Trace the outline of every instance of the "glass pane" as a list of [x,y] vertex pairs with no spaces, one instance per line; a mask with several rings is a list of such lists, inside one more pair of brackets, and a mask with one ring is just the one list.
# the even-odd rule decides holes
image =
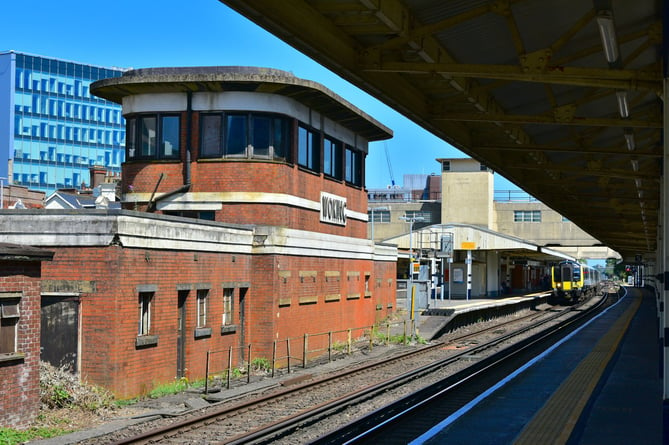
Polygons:
[[228,115],[226,122],[226,155],[231,156],[242,156],[246,154],[247,141],[246,130],[246,123],[247,119],[245,115]]
[[156,117],[145,117],[141,119],[141,140],[140,155],[144,157],[149,156],[153,157],[156,153]]
[[218,115],[205,115],[202,119],[202,137],[200,151],[201,156],[206,157],[212,157],[221,156],[221,130],[222,118]]
[[285,119],[279,118],[275,118],[274,121],[274,134],[273,134],[274,158],[285,159],[287,158],[290,136],[288,121]]
[[136,136],[136,119],[128,119],[126,122],[126,141],[127,157],[130,159],[135,156],[136,142],[135,136]]
[[270,149],[271,121],[269,117],[255,116],[253,118],[253,131],[252,135],[253,155],[256,156],[267,157],[270,153]]
[[334,154],[334,143],[326,137],[324,140],[323,154],[324,156],[324,173],[331,176],[334,176],[334,166],[333,162]]
[[307,166],[308,158],[308,133],[306,129],[302,127],[299,127],[298,134],[298,164],[305,166]]
[[161,144],[163,152],[162,155],[167,158],[178,157],[179,155],[179,124],[180,120],[178,116],[165,116],[161,118],[161,125],[162,133]]

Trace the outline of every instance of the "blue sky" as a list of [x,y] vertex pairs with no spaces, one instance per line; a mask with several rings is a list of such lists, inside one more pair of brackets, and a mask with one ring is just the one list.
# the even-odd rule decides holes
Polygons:
[[[319,82],[363,110],[394,131],[394,139],[371,144],[367,164],[366,184],[368,188],[386,187],[391,181],[385,150],[387,146],[395,182],[401,186],[403,174],[422,174],[439,173],[439,165],[434,159],[441,157],[466,157],[462,153],[326,69],[216,0],[116,0],[112,2],[100,2],[88,0],[24,0],[5,2],[2,7],[4,19],[0,31],[0,50],[13,50],[108,67],[210,66],[219,65],[261,66],[289,71],[298,77]],[[518,188],[500,176],[495,175],[495,190],[505,190]]]

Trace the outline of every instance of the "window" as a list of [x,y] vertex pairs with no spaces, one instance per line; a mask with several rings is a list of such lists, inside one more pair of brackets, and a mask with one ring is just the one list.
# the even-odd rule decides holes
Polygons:
[[20,300],[20,296],[16,295],[17,296],[5,297],[0,297],[0,354],[15,354],[17,351],[18,324],[20,316],[19,306]]
[[226,131],[225,133],[226,149],[225,155],[229,156],[246,156],[246,151],[248,143],[247,138],[247,115],[226,115]]
[[349,183],[360,186],[362,183],[362,166],[361,162],[362,160],[361,153],[352,149],[348,147],[346,149],[346,165],[345,167],[346,171],[345,180]]
[[324,173],[329,176],[338,179],[342,179],[342,170],[341,166],[342,162],[342,146],[341,142],[332,139],[326,136],[324,139],[323,155],[324,161]]
[[421,211],[405,211],[405,217],[408,219],[417,219],[416,223],[417,222],[420,223],[431,223],[432,221],[432,214],[431,212]]
[[514,222],[541,222],[541,210],[514,210]]
[[234,288],[224,288],[223,303],[222,323],[224,326],[233,324],[233,308]]
[[180,120],[178,116],[161,116],[161,147],[163,151],[162,157],[167,158],[174,158],[179,156],[179,122]]
[[318,155],[320,151],[320,141],[319,134],[305,127],[300,125],[298,129],[298,164],[313,171],[319,171],[319,166]]
[[368,213],[368,219],[370,222],[381,223],[390,223],[390,210],[377,210],[371,211],[371,209]]
[[197,328],[205,327],[207,323],[207,309],[209,289],[198,289],[197,292]]
[[442,171],[450,171],[450,161],[442,161]]
[[138,336],[144,336],[150,334],[151,324],[151,302],[153,298],[153,292],[139,292],[139,317],[138,332]]
[[[180,117],[175,115],[147,115],[133,118],[128,118],[126,122],[126,147],[128,159],[137,158],[170,159],[178,158],[180,147]],[[110,143],[110,137],[104,142],[102,132],[99,132],[97,139],[101,142]]]
[[219,113],[215,114],[201,114],[201,123],[200,156],[204,158],[231,157],[251,157],[275,159],[286,159],[290,142],[290,127],[288,119],[267,114],[249,113]]

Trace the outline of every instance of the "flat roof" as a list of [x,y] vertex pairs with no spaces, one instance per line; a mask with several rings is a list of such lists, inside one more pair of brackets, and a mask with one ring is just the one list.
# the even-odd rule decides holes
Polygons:
[[394,136],[391,130],[349,102],[317,82],[299,78],[288,72],[270,68],[231,66],[205,66],[203,67],[176,67],[136,69],[127,71],[120,77],[104,79],[91,84],[91,92],[95,95],[119,104],[124,97],[139,94],[152,94],[182,92],[215,92],[238,91],[270,93],[289,97],[330,118],[370,141],[386,140]]

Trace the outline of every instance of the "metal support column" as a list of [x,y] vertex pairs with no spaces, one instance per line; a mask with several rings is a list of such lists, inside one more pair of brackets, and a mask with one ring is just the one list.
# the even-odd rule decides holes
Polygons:
[[669,311],[667,311],[667,305],[669,302],[669,216],[669,193],[666,192],[669,187],[669,84],[669,79],[664,78],[664,106],[663,126],[664,138],[663,147],[664,151],[663,162],[662,191],[661,211],[662,219],[662,242],[659,254],[661,254],[661,267],[658,267],[663,275],[662,284],[662,296],[660,305],[662,324],[662,328],[661,335],[663,339],[663,399],[664,415],[665,423],[669,417]]

